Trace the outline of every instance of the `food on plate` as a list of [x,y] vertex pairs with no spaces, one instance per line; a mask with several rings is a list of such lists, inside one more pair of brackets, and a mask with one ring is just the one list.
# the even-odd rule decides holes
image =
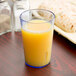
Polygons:
[[[76,0],[50,0],[42,2],[40,6],[39,5],[39,9],[46,9],[50,10],[54,12],[56,16],[55,21],[55,25],[57,26],[66,32],[67,32],[71,33],[76,32]],[[48,14],[47,13],[47,15],[48,15]]]

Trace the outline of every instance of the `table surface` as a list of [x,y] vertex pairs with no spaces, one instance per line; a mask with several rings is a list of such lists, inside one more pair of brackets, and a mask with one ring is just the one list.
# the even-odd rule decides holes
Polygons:
[[51,63],[47,66],[43,68],[37,69],[29,67],[25,65],[24,54],[22,41],[22,37],[20,32],[15,32],[17,33],[11,32],[13,33],[8,33],[1,36],[0,37],[0,76],[76,76],[76,45],[73,44],[69,41],[61,36],[55,32],[54,35],[53,45],[52,52],[52,58]]

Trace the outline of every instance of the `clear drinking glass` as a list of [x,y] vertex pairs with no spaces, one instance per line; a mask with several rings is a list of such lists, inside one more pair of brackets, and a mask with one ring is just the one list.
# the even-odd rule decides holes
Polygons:
[[23,42],[24,50],[25,60],[25,64],[31,67],[36,68],[41,68],[49,64],[51,59],[51,53],[52,45],[53,33],[53,29],[55,17],[54,13],[48,10],[38,9],[32,9],[30,10],[24,11],[20,16],[21,25],[22,29],[21,27]]

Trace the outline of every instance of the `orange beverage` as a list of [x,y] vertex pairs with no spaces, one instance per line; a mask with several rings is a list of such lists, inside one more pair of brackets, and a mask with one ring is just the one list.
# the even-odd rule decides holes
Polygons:
[[31,20],[28,24],[23,27],[22,31],[23,41],[24,47],[25,59],[26,63],[32,66],[42,66],[46,65],[50,62],[51,54],[52,43],[53,31],[51,27],[51,24],[43,20]]

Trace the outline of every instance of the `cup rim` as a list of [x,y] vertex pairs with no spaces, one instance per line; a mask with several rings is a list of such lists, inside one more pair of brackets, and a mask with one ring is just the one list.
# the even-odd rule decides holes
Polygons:
[[[33,22],[30,22],[26,20],[22,19],[22,14],[23,14],[28,11],[33,10],[41,10],[46,11],[52,13],[53,17],[52,19],[47,21],[48,22],[52,22],[51,21],[55,20],[55,15],[52,11],[44,9],[31,9],[24,11],[21,13],[19,18],[21,19],[19,20],[23,20],[22,21],[31,23]],[[42,22],[42,23],[46,23],[47,22]],[[36,24],[36,23],[32,23],[34,24]]]

